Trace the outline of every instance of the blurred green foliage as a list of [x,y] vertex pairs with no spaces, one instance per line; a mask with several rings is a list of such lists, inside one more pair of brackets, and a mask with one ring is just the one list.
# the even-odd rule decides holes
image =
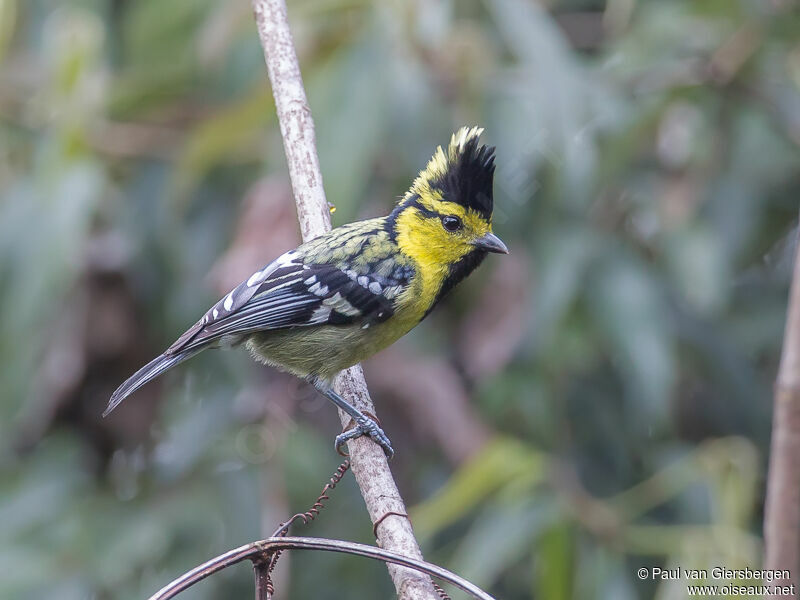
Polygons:
[[[394,466],[428,559],[452,569],[503,598],[678,598],[685,592],[674,582],[639,581],[640,566],[757,567],[772,383],[779,355],[800,187],[800,19],[794,0],[494,0],[387,2],[298,0],[290,3],[290,16],[314,118],[325,184],[337,224],[387,211],[431,153],[459,125],[479,123],[497,149],[495,229],[513,249],[510,259],[492,259],[400,347],[406,352],[446,358],[446,372],[467,389],[479,421],[493,439],[466,460],[453,460],[400,403],[375,398],[400,454]],[[292,513],[306,509],[337,464],[329,444],[336,427],[333,410],[280,376],[251,365],[243,352],[202,355],[104,421],[98,417],[113,387],[190,325],[222,291],[206,276],[218,257],[236,245],[248,193],[264,173],[285,179],[284,157],[249,2],[194,0],[0,0],[0,588],[0,598],[142,598],[210,556],[265,535]],[[384,567],[344,557],[298,553],[286,559],[278,590],[297,598],[388,597],[392,591]],[[319,520],[302,533],[371,541],[370,526],[353,482],[346,479]],[[194,599],[252,594],[248,568],[242,567],[212,578],[188,594]],[[500,338],[487,326],[471,337],[463,332],[478,311],[513,316],[517,337]],[[516,301],[488,293],[504,260],[515,260]],[[253,270],[278,254],[267,230],[255,240],[272,252],[245,266]],[[476,339],[494,349],[492,367],[476,367]],[[380,380],[387,361],[368,369],[368,379]]]

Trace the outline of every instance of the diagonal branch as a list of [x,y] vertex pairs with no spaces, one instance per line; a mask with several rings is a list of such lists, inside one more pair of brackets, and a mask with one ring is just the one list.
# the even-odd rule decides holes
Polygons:
[[[790,572],[790,577],[777,579],[771,583],[783,586],[797,584],[800,565],[800,243],[796,250],[781,359],[774,391],[773,424],[764,525],[765,545],[765,568],[783,570]],[[769,598],[778,598],[770,594]]]
[[[314,125],[307,100],[288,22],[285,0],[252,0],[257,25],[271,82],[303,239],[308,240],[331,230],[330,216],[323,188],[315,141]],[[364,438],[359,438],[348,443],[353,473],[359,486],[381,547],[413,559],[422,560],[422,555],[406,512],[405,506],[394,481],[383,451],[379,446]],[[391,563],[389,570],[399,596],[408,599],[438,599],[429,576]],[[361,369],[358,365],[340,374],[336,382],[336,390],[363,412],[375,414]],[[340,410],[340,418],[344,427],[349,423],[350,417]]]

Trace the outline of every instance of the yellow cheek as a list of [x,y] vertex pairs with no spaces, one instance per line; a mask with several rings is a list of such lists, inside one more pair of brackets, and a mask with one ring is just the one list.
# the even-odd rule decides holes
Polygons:
[[[450,266],[472,250],[472,246],[444,230],[439,219],[426,218],[414,210],[406,210],[397,219],[397,242],[401,252],[415,261],[418,274],[414,288],[407,291],[410,296],[407,300],[412,304],[427,310],[437,296],[445,279],[449,275]],[[421,318],[421,314],[413,318]]]
[[444,229],[438,219],[426,218],[416,212],[409,211],[398,219],[398,243],[402,250],[427,268],[436,270],[447,269],[454,262],[470,251],[470,245],[458,236],[448,232]]

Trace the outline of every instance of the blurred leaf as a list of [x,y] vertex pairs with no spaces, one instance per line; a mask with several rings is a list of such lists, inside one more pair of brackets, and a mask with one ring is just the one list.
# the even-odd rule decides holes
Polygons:
[[[595,598],[599,600],[612,597],[616,600],[634,600],[641,597],[634,586],[632,580],[635,576],[631,568],[631,561],[626,561],[617,551],[601,545],[593,546],[586,544],[581,544],[578,550],[580,558],[580,568],[574,570],[574,588],[572,598]],[[638,557],[635,564],[640,564]]]
[[666,320],[667,316],[656,284],[643,268],[635,262],[620,256],[615,260],[607,260],[601,263],[591,276],[592,293],[589,299],[590,308],[595,312],[598,323],[611,345],[614,359],[624,375],[632,397],[642,402],[640,418],[648,420],[667,411],[666,403],[674,377],[674,363]]
[[574,533],[571,527],[564,523],[560,523],[553,526],[539,536],[539,542],[534,560],[534,589],[536,597],[546,598],[556,600],[568,600],[573,597],[572,584],[574,569]]
[[[40,341],[46,341],[48,330],[36,324],[50,324],[48,317],[72,285],[81,265],[83,246],[105,182],[104,175],[94,162],[80,161],[72,165],[62,162],[64,158],[54,153],[54,177],[37,185],[30,181],[22,182],[9,191],[0,207],[0,238],[8,240],[11,246],[0,258],[0,272],[5,272],[16,284],[0,290],[0,307],[15,307],[0,316],[5,335],[0,337],[0,353],[8,356],[7,368],[0,372],[0,386],[11,391],[10,396],[16,403],[32,393],[30,377],[20,381],[17,376],[31,372],[32,366],[36,364]],[[26,232],[30,223],[36,223],[38,236],[20,236],[17,232]],[[24,338],[30,341],[15,351],[16,341]]]
[[704,445],[698,457],[699,462],[709,471],[710,478],[707,483],[712,486],[712,518],[715,523],[732,528],[745,528],[751,517],[757,500],[756,494],[758,483],[761,479],[757,453],[753,445],[749,440],[731,437],[713,441]]
[[412,518],[415,528],[420,535],[430,536],[464,516],[481,502],[490,497],[509,484],[528,486],[534,485],[541,480],[544,474],[543,458],[540,454],[523,444],[511,439],[499,438],[486,444],[481,453],[461,467],[436,494],[412,510]]
[[[595,80],[572,55],[562,33],[540,4],[516,0],[490,0],[487,4],[502,36],[513,54],[518,58],[523,70],[505,82],[501,89],[511,101],[512,109],[506,104],[492,125],[500,130],[506,142],[506,150],[516,163],[524,164],[526,169],[534,169],[542,165],[551,166],[566,174],[561,183],[565,190],[565,202],[574,206],[585,206],[588,199],[587,189],[596,158],[593,136],[603,123],[616,114],[615,102],[599,80]],[[517,196],[528,196],[519,190]]]
[[[559,512],[550,499],[531,496],[528,489],[512,498],[488,500],[478,514],[475,522],[466,532],[452,561],[452,569],[480,587],[487,589],[497,581],[505,571],[524,558],[529,549],[530,540],[535,539],[543,528],[548,527],[556,517]],[[561,596],[546,595],[547,598],[561,598]]]
[[259,158],[254,150],[258,141],[264,134],[264,127],[274,119],[274,103],[271,92],[268,88],[258,86],[239,101],[227,107],[195,129],[188,138],[175,168],[173,185],[177,195],[184,195],[205,176],[210,169],[236,156],[247,157],[254,162],[258,162]]
[[356,40],[354,44],[332,58],[324,70],[317,71],[309,82],[309,98],[315,117],[319,156],[328,199],[338,210],[334,220],[339,224],[356,218],[356,201],[361,197],[368,182],[368,176],[381,144],[385,142],[384,126],[387,97],[386,61],[382,46],[372,34]]
[[[165,5],[157,0],[141,0],[126,6],[126,17],[123,21],[124,27],[124,41],[129,60],[138,68],[158,70],[170,63],[184,64],[192,61],[195,50],[194,44],[190,43],[194,34],[200,30],[200,25],[205,18],[212,3],[207,0],[176,0]],[[170,61],[165,61],[163,57],[170,57]]]
[[724,307],[729,293],[730,285],[730,270],[722,244],[714,234],[701,226],[674,232],[665,239],[665,250],[664,254],[678,288],[684,297],[698,314],[703,315],[712,313]]
[[0,0],[0,63],[2,63],[6,50],[13,36],[15,28],[17,15],[17,0]]
[[565,227],[557,233],[546,233],[537,244],[537,261],[542,265],[538,272],[534,309],[535,313],[536,343],[541,347],[546,347],[550,338],[558,331],[561,320],[576,299],[589,267],[599,248],[599,241],[591,232],[581,228],[570,229]]

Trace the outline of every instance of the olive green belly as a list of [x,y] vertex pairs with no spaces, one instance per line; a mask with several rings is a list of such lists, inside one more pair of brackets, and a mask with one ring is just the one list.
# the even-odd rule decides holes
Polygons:
[[405,326],[391,319],[385,323],[373,324],[365,329],[360,325],[334,326],[330,325],[293,328],[267,331],[254,334],[247,339],[247,346],[256,359],[301,377],[318,377],[325,380],[330,380],[340,371],[365,359],[394,342],[413,327],[412,322]]

